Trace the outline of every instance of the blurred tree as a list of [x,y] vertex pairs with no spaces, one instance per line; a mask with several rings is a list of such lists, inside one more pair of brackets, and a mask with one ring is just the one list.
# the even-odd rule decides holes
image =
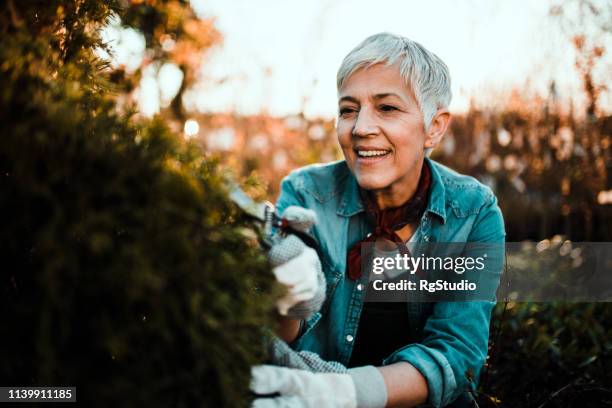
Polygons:
[[67,0],[53,2],[7,0],[0,8],[0,121],[3,129],[0,141],[0,214],[3,267],[0,272],[0,335],[1,343],[0,384],[16,386],[76,385],[78,400],[84,406],[245,406],[251,365],[263,361],[262,328],[269,326],[273,280],[264,257],[228,199],[217,164],[202,159],[199,149],[178,139],[160,120],[140,121],[116,108],[116,101],[109,89],[108,63],[97,58],[95,50],[103,47],[99,32],[121,7],[117,1]]
[[152,68],[157,78],[162,67],[167,63],[178,68],[182,74],[179,87],[169,104],[171,118],[182,122],[186,119],[182,99],[184,92],[196,82],[205,53],[213,46],[221,42],[221,36],[215,27],[213,19],[205,19],[197,17],[188,0],[117,0],[120,8],[120,24],[125,28],[136,29],[144,35],[146,49],[145,55],[138,69],[131,73],[126,71],[124,67],[117,67],[112,76],[121,85],[123,90],[129,93],[140,83],[144,69],[148,67]]
[[[612,37],[612,3],[605,0],[571,0],[557,3],[550,7],[550,14],[558,20],[563,30],[572,44],[575,51],[575,65],[580,75],[587,98],[586,114],[589,120],[594,121],[596,114],[600,113],[597,106],[599,97],[602,91],[607,90],[607,84],[609,80],[610,62],[603,59],[606,52],[606,48],[610,46]],[[599,65],[604,65],[603,75],[597,76],[597,69]]]

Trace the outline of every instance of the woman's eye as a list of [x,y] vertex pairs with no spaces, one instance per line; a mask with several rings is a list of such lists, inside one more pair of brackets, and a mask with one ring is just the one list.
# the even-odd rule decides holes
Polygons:
[[397,108],[393,106],[389,105],[381,105],[379,109],[385,112],[388,112],[397,110]]
[[341,108],[339,112],[342,116],[348,115],[355,112],[356,110],[353,108]]

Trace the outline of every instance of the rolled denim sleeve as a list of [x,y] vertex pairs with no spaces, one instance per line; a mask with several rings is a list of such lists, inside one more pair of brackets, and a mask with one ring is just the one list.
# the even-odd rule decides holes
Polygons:
[[429,394],[428,403],[436,407],[442,407],[454,401],[460,393],[465,391],[471,386],[467,376],[471,375],[476,379],[485,361],[487,352],[490,315],[495,302],[439,302],[435,306],[432,314],[427,321],[424,330],[425,338],[421,343],[411,344],[397,351],[383,362],[384,365],[402,361],[412,364],[425,378],[428,384]]
[[[429,392],[428,403],[436,407],[441,407],[451,403],[462,393],[471,388],[475,388],[488,352],[488,342],[491,313],[495,303],[495,293],[492,292],[489,301],[439,302],[434,305],[432,313],[428,318],[423,329],[423,339],[420,343],[410,344],[394,353],[382,363],[386,365],[403,361],[412,364],[427,380]],[[488,194],[486,204],[481,208],[467,241],[472,242],[491,242],[503,244],[505,240],[505,232],[502,214],[492,193]],[[496,287],[503,269],[504,257],[503,251],[499,251],[499,255],[493,259],[491,267],[496,274],[492,278],[497,280]]]

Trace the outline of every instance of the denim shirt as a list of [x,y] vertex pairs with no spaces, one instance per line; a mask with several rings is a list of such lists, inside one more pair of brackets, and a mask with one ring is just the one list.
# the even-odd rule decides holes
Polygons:
[[[321,261],[326,279],[326,300],[321,310],[306,321],[292,347],[298,351],[305,350],[317,353],[325,360],[338,361],[345,365],[349,362],[354,343],[364,299],[367,277],[354,281],[346,276],[346,259],[348,250],[372,231],[361,200],[357,182],[344,161],[312,165],[293,171],[283,179],[277,205],[279,213],[292,204],[315,210],[318,220],[312,231],[320,246]],[[399,362],[408,362],[418,369],[427,381],[429,392],[428,403],[436,407],[445,406],[458,399],[463,401],[469,388],[475,388],[478,377],[487,355],[490,318],[495,299],[494,293],[490,301],[406,303],[411,338],[420,341],[403,346],[380,362],[371,362],[375,365],[387,365]],[[505,242],[505,231],[502,215],[492,190],[471,177],[462,175],[426,157],[431,171],[431,184],[427,208],[414,235],[417,242]],[[503,259],[499,259],[499,272],[503,266]]]

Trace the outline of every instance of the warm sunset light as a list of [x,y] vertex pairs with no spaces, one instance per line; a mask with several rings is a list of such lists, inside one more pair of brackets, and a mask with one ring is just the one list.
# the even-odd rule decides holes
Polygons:
[[612,25],[612,0],[74,0],[32,1],[0,1],[0,250],[3,267],[0,276],[0,401],[11,406],[75,402],[84,407],[201,407],[378,408],[394,407],[565,408],[612,407]]
[[[447,62],[453,74],[453,101],[450,109],[464,113],[472,102],[491,105],[517,87],[530,94],[548,94],[551,80],[556,83],[556,96],[567,103],[571,98],[576,104],[582,101],[580,80],[574,68],[574,50],[566,37],[567,33],[551,13],[556,3],[552,0],[538,1],[493,2],[482,0],[467,2],[440,0],[415,4],[396,0],[377,6],[368,1],[308,2],[291,1],[274,4],[267,1],[210,1],[192,0],[192,4],[199,16],[214,19],[224,38],[223,44],[212,48],[205,57],[206,71],[192,89],[185,93],[185,103],[189,109],[202,112],[235,110],[247,114],[266,111],[276,115],[294,114],[302,110],[309,116],[332,117],[335,113],[335,72],[340,62],[340,56],[353,45],[349,38],[360,38],[379,31],[391,31],[411,38],[430,48]],[[163,75],[145,70],[141,93],[147,93],[140,100],[144,112],[151,114],[158,111],[162,103],[150,93],[176,92],[176,78],[181,75],[180,71],[166,69]],[[120,49],[117,59],[128,66],[143,57],[142,43],[132,31],[121,33],[115,30],[107,34]],[[608,92],[601,97],[602,106],[612,109],[612,100]],[[428,23],[430,15],[436,15],[436,24]],[[350,17],[345,16],[350,3]],[[567,12],[573,12],[570,3]],[[257,20],[251,18],[256,12]]]

